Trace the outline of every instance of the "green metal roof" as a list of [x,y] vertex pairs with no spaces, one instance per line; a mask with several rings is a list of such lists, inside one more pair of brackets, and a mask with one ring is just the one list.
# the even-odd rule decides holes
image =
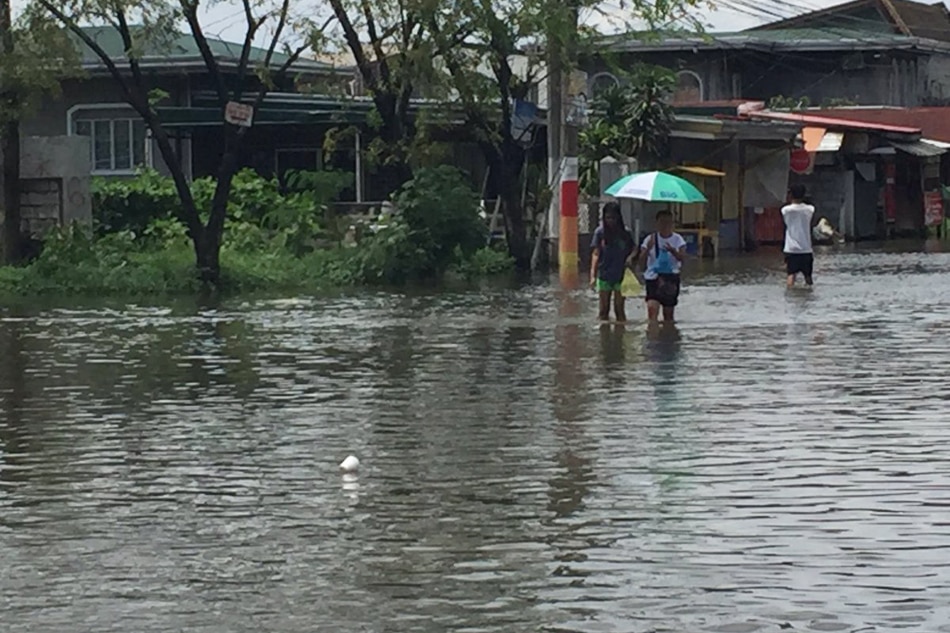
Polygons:
[[[283,124],[368,125],[368,115],[374,106],[372,100],[364,98],[348,98],[288,93],[272,93],[267,95],[261,106],[254,114],[253,125],[274,125]],[[165,127],[195,127],[222,125],[223,113],[210,93],[196,93],[190,107],[158,107],[157,111]],[[457,125],[464,122],[464,117],[458,105],[418,100],[410,105],[410,114],[414,115],[424,110],[442,118],[442,122],[448,125]]]
[[832,27],[810,27],[806,28],[795,28],[695,34],[690,33],[634,32],[606,37],[600,42],[609,50],[616,52],[640,52],[690,50],[760,49],[764,48],[789,50],[843,50],[913,49],[950,51],[950,47],[947,43],[898,34],[869,30]]
[[[142,27],[132,27],[135,46],[141,46],[140,58],[144,66],[174,67],[203,64],[203,59],[192,35],[185,33],[177,33],[168,38],[146,37]],[[96,42],[112,59],[125,59],[125,47],[119,31],[111,26],[83,27],[83,32]],[[219,63],[237,65],[240,59],[242,45],[215,38],[209,36],[206,40]],[[94,68],[102,66],[100,59],[92,49],[80,42],[83,67]],[[331,71],[335,69],[332,65],[312,60],[301,59],[295,63],[294,68],[315,71]],[[251,65],[263,63],[266,57],[266,48],[252,47],[250,57]],[[288,59],[287,55],[275,51],[271,60],[272,65],[277,66],[283,65]]]

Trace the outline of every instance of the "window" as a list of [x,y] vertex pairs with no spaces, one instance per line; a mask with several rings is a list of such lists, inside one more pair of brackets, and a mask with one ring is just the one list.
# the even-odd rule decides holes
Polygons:
[[75,121],[74,133],[79,136],[86,136],[91,139],[90,148],[93,173],[130,173],[135,169],[146,164],[146,137],[144,121],[133,119],[83,119]]
[[678,104],[687,103],[695,103],[704,101],[703,86],[699,75],[692,71],[684,70],[677,73],[677,82],[675,92],[673,96],[673,101]]
[[620,84],[619,80],[613,75],[609,73],[601,73],[594,76],[590,81],[590,92],[595,99],[603,94],[608,90],[619,86]]

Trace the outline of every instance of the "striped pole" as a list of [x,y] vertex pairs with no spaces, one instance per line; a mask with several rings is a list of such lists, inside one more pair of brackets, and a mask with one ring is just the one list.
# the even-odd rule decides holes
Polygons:
[[578,157],[564,157],[560,183],[560,215],[558,249],[558,263],[561,281],[565,286],[576,287],[579,278],[578,259]]

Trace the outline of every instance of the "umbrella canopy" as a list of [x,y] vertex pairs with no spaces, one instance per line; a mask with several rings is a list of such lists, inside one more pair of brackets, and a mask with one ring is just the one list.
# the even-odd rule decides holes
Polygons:
[[707,202],[706,197],[689,181],[665,172],[654,171],[630,174],[621,178],[610,186],[604,193],[617,198],[636,199],[655,202],[688,203]]

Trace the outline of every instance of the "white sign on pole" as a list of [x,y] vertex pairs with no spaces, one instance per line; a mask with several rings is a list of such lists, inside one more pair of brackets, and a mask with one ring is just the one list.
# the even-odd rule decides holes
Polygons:
[[225,121],[230,124],[241,127],[251,127],[252,125],[254,111],[252,106],[235,102],[228,102],[225,109]]

